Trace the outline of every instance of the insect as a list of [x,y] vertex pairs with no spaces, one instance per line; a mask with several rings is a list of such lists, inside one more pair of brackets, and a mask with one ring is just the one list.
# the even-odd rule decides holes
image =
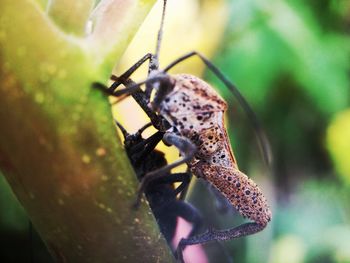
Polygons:
[[[264,229],[271,219],[271,212],[266,200],[258,186],[242,172],[238,168],[227,134],[224,123],[224,114],[227,109],[227,104],[211,86],[197,77],[188,74],[170,75],[166,72],[181,62],[191,57],[196,56],[216,75],[235,96],[249,117],[257,133],[265,158],[269,160],[269,147],[264,134],[253,111],[234,85],[222,74],[220,70],[201,54],[195,51],[182,56],[163,69],[160,69],[158,60],[163,30],[166,6],[167,1],[163,0],[163,10],[155,54],[148,53],[127,71],[118,77],[112,76],[113,84],[107,89],[100,85],[95,85],[113,96],[132,95],[149,117],[153,126],[161,133],[163,142],[167,145],[174,145],[180,152],[181,158],[175,162],[156,169],[147,173],[142,179],[138,191],[138,203],[143,192],[154,182],[166,177],[171,169],[185,163],[194,175],[207,181],[219,191],[237,210],[242,216],[253,221],[231,229],[221,230],[210,229],[204,233],[181,240],[177,249],[178,259],[183,262],[182,251],[186,246],[214,241],[228,240],[256,233]],[[138,83],[133,83],[130,78],[133,72],[149,59],[148,78]],[[126,88],[117,90],[122,83]],[[139,88],[145,83],[145,91]],[[151,94],[155,95],[151,101]]]
[[[190,173],[176,173],[172,174],[168,172],[165,176],[154,181],[145,190],[145,195],[152,211],[158,223],[161,232],[170,246],[171,246],[175,233],[177,222],[177,217],[181,217],[192,224],[192,229],[188,236],[190,236],[197,231],[201,224],[201,217],[196,208],[180,199],[177,198],[178,194],[182,192],[188,185],[191,177]],[[149,127],[152,123],[148,123],[134,134],[129,134],[123,126],[117,122],[118,126],[122,132],[124,137],[124,144],[127,154],[140,182],[147,172],[153,171],[168,164],[163,153],[154,149],[162,138],[163,134],[159,131],[145,140],[142,136],[143,131]],[[176,189],[174,185],[175,182],[182,182]]]

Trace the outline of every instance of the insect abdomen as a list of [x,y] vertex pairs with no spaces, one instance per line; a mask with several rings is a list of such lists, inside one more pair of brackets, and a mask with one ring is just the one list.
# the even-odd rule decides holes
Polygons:
[[237,169],[219,166],[208,165],[204,165],[200,168],[202,171],[202,176],[218,189],[231,203],[241,215],[252,220],[261,225],[266,225],[271,219],[271,212],[267,204],[267,202],[261,191],[257,185],[243,173]]

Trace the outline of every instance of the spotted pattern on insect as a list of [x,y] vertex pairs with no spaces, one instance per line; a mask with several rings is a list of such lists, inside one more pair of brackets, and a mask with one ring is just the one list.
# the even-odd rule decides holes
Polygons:
[[243,173],[237,169],[232,169],[216,165],[214,166],[204,165],[200,165],[195,168],[201,170],[203,175],[208,181],[212,182],[215,186],[232,204],[239,212],[243,216],[252,220],[262,225],[266,225],[271,219],[271,212],[267,204],[267,202],[261,191],[254,181],[250,179]]
[[193,159],[188,163],[190,169],[197,177],[201,177],[207,180],[215,186],[232,204],[242,215],[262,225],[266,225],[271,218],[271,213],[266,200],[261,191],[256,184],[243,173],[239,171],[230,144],[224,125],[224,113],[227,108],[227,104],[210,85],[197,77],[185,74],[172,76],[172,80],[175,86],[160,105],[159,110],[161,115],[165,117],[176,129],[177,133],[190,139],[198,148],[197,152]]

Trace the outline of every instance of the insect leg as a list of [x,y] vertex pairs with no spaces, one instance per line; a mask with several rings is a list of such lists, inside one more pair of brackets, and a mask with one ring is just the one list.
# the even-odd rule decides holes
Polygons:
[[178,246],[177,251],[178,258],[180,262],[184,262],[182,252],[185,247],[189,245],[202,244],[207,243],[213,241],[223,241],[241,237],[253,234],[258,232],[265,228],[265,225],[254,223],[246,223],[232,229],[220,230],[210,229],[202,234],[187,238],[181,240]]
[[[179,200],[184,200],[187,194],[189,186],[189,185],[188,183],[180,193],[179,198]],[[187,169],[187,172],[190,176],[189,180],[190,182],[193,176],[191,172],[190,173],[189,169]]]
[[141,91],[140,86],[154,79],[157,79],[157,77],[151,78],[149,78],[143,81],[136,83],[131,80],[132,79],[127,79],[125,80],[112,75],[112,80],[115,80],[115,83],[120,82],[118,85],[122,84],[126,86],[128,86],[127,87],[121,90],[115,91],[116,88],[112,89],[110,88],[115,84],[112,84],[109,88],[107,87],[103,84],[98,82],[94,82],[92,85],[93,87],[98,89],[109,95],[117,97],[119,97],[122,95],[131,95],[136,92]]
[[[177,222],[177,217],[180,217],[184,219],[188,222],[192,224],[192,228],[188,236],[191,237],[200,227],[202,222],[202,218],[198,210],[190,204],[180,200],[172,199],[172,201],[166,205],[160,207],[153,210],[155,217],[162,221],[160,225],[161,231],[165,237],[168,243],[171,244],[175,234]],[[174,252],[175,254],[176,248]]]
[[124,139],[125,141],[129,135],[130,137],[130,135],[124,127],[117,121],[115,121],[116,124],[121,131],[123,135]]
[[220,193],[220,191],[218,191],[216,187],[214,187],[211,183],[204,181],[208,190],[213,194],[215,198],[214,197],[215,203],[215,207],[217,211],[223,214],[227,213],[231,208],[232,210],[232,205],[227,198]]
[[93,87],[96,88],[109,95],[118,97],[122,95],[128,95],[126,96],[132,95],[134,99],[139,105],[147,115],[150,119],[152,124],[156,129],[164,131],[170,127],[168,123],[161,117],[156,114],[149,106],[149,100],[144,92],[140,89],[140,85],[147,82],[147,81],[151,81],[159,78],[150,78],[140,83],[136,83],[130,79],[123,80],[122,84],[127,87],[123,89],[118,91],[113,92],[106,87],[106,86],[102,84],[97,82],[93,83]]
[[[111,78],[114,82],[109,88],[107,88],[102,84],[97,82],[93,83],[93,87],[97,88],[110,95],[118,96],[122,95],[118,95],[114,94],[119,85],[124,84],[125,86],[125,84],[131,75],[145,62],[149,59],[152,60],[154,56],[153,54],[149,53],[148,53],[144,56],[119,77],[112,75]],[[137,90],[137,87],[134,87],[135,91]],[[125,92],[121,94],[123,94],[128,93],[126,92]]]
[[[162,212],[167,214],[168,217],[175,218],[180,217],[192,224],[192,228],[190,232],[187,236],[192,237],[200,228],[202,224],[202,217],[198,210],[193,206],[190,204],[180,200],[177,200],[171,204],[171,206],[161,208],[164,209],[168,209]],[[167,230],[173,232],[171,233],[167,233],[168,237],[166,237],[168,241],[169,244],[172,240],[169,240],[174,238],[176,228],[174,226],[174,229]],[[169,207],[171,207],[171,212],[169,211]],[[175,249],[174,253],[176,253],[176,246]]]
[[[125,140],[127,138],[127,136],[131,136],[130,135],[124,127],[117,121],[115,121],[116,124],[121,131]],[[143,132],[145,130],[151,126],[152,126],[152,123],[150,122],[146,124],[139,129],[134,135],[135,136],[141,136],[141,135]]]
[[201,226],[202,222],[202,217],[199,212],[195,207],[190,204],[183,201],[177,201],[178,205],[175,209],[176,213],[181,217],[187,221],[193,224],[192,230],[191,231],[188,236],[189,238],[193,236],[193,234],[197,232]]
[[121,75],[118,77],[114,75],[111,76],[111,79],[115,81],[108,89],[109,89],[112,94],[117,88],[117,87],[129,78],[143,63],[149,59],[152,59],[153,55],[150,53],[148,53],[138,61],[125,72]]
[[163,140],[166,144],[173,145],[179,149],[181,154],[183,157],[181,159],[145,175],[139,187],[136,202],[134,206],[137,208],[140,202],[141,196],[144,191],[149,184],[151,182],[163,176],[167,172],[174,168],[191,160],[193,157],[197,149],[195,145],[188,139],[184,137],[182,137],[170,132],[166,132],[164,135]]
[[[153,125],[159,130],[163,130],[164,131],[171,127],[165,120],[157,115],[154,111],[154,107],[150,108],[149,106],[149,95],[145,92],[141,90],[140,86],[143,84],[147,84],[152,82],[157,81],[163,82],[164,86],[171,87],[171,85],[166,85],[169,81],[168,75],[162,75],[150,77],[140,82],[136,83],[130,79],[128,79],[122,82],[126,87],[125,89],[119,90],[113,92],[107,88],[102,84],[97,82],[93,83],[93,87],[98,89],[109,95],[119,97],[123,95],[127,96],[132,95],[135,100],[150,118]],[[155,96],[158,97],[160,96]]]
[[[170,126],[164,119],[156,114],[150,106],[149,108],[149,98],[146,93],[141,90],[138,85],[138,88],[131,94],[134,99],[139,105],[142,109],[147,115],[150,119],[153,126],[157,129],[162,131],[166,131]],[[128,88],[137,85],[136,83],[129,79],[124,83],[127,83],[128,87]]]
[[[118,90],[112,93],[113,96],[119,96],[125,94],[130,94],[130,95],[135,92],[139,89],[141,85],[149,83],[149,82],[160,81],[164,80],[166,77],[166,75],[160,75],[156,76],[150,77],[142,81],[135,83],[137,82],[133,82],[128,85],[128,87],[120,90]],[[130,79],[126,80],[123,80],[123,82],[122,84],[124,84],[124,82],[130,81]]]
[[152,150],[154,150],[157,144],[162,140],[164,133],[159,131],[154,134],[145,140],[133,146],[129,149],[129,153],[130,155],[137,154],[137,157],[133,157],[135,164],[139,164],[140,161],[144,160],[144,159],[148,153],[149,154]]
[[153,151],[158,143],[162,140],[164,133],[159,131],[152,135],[146,139],[142,139],[141,135],[143,131],[152,125],[151,123],[148,123],[142,127],[134,134],[129,134],[126,130],[120,123],[116,121],[117,126],[121,131],[123,135],[124,139],[124,144],[128,155],[135,165],[137,165],[139,161],[143,160],[149,153]]
[[178,182],[182,183],[178,186],[178,187],[174,189],[174,194],[177,195],[183,191],[189,184],[191,178],[191,174],[187,172],[185,173],[176,173],[165,176],[160,177],[151,182],[153,183],[160,184],[170,184]]
[[[176,218],[180,217],[191,223],[192,223],[192,229],[188,236],[192,236],[199,228],[201,225],[201,216],[198,210],[190,204],[176,198],[177,194],[183,190],[190,183],[191,173],[176,173],[174,174],[170,174],[166,176],[161,177],[153,181],[148,187],[145,192],[147,193],[153,189],[157,189],[158,185],[171,185],[177,182],[181,182],[181,185],[175,189],[170,189],[171,192],[163,196],[168,196],[159,205],[155,205],[152,209],[156,217],[164,222],[160,226],[164,235],[169,243],[171,243],[171,241],[174,237],[175,232]],[[158,203],[161,201],[158,196],[157,199],[153,204]],[[163,191],[167,188],[162,187]],[[169,225],[174,225],[173,227],[169,227]]]
[[214,64],[201,54],[195,51],[193,51],[184,55],[173,62],[167,66],[163,71],[166,72],[179,63],[193,56],[198,56],[209,69],[215,74],[234,95],[245,112],[250,120],[255,131],[261,148],[264,160],[269,167],[273,159],[272,158],[271,147],[259,121],[256,115],[248,103],[245,99],[241,94],[238,89]]

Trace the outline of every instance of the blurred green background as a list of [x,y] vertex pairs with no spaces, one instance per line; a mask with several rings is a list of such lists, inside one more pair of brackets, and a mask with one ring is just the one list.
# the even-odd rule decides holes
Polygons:
[[[210,72],[205,72],[205,79],[217,86],[232,105],[228,117],[229,129],[240,168],[261,185],[273,209],[273,220],[264,232],[248,238],[223,243],[226,253],[236,262],[269,262],[273,263],[322,262],[350,262],[350,74],[350,0],[232,0],[225,3],[229,8],[229,19],[223,36],[212,60],[231,79],[235,82],[258,115],[271,142],[274,158],[272,173],[264,165],[251,126],[232,96]],[[4,179],[0,175],[0,262],[30,262],[34,250],[35,262],[50,262],[39,238],[29,230],[29,221]],[[220,227],[229,227],[237,224],[243,220],[233,212],[214,218],[209,194],[203,185],[197,184],[191,199],[200,208],[208,223]],[[208,31],[207,38],[212,37]]]
[[[223,41],[213,61],[237,84],[260,118],[271,142],[274,156],[273,177],[261,173],[263,167],[258,160],[258,149],[252,132],[244,117],[233,112],[230,116],[230,132],[240,168],[261,183],[264,189],[271,190],[266,193],[273,209],[273,219],[266,232],[237,242],[230,242],[232,256],[235,262],[350,262],[350,103],[350,52],[350,1],[342,0],[280,0],[272,1],[236,0],[230,2],[230,21]],[[221,86],[211,74],[207,74],[209,79]],[[228,99],[230,94],[222,88]]]

